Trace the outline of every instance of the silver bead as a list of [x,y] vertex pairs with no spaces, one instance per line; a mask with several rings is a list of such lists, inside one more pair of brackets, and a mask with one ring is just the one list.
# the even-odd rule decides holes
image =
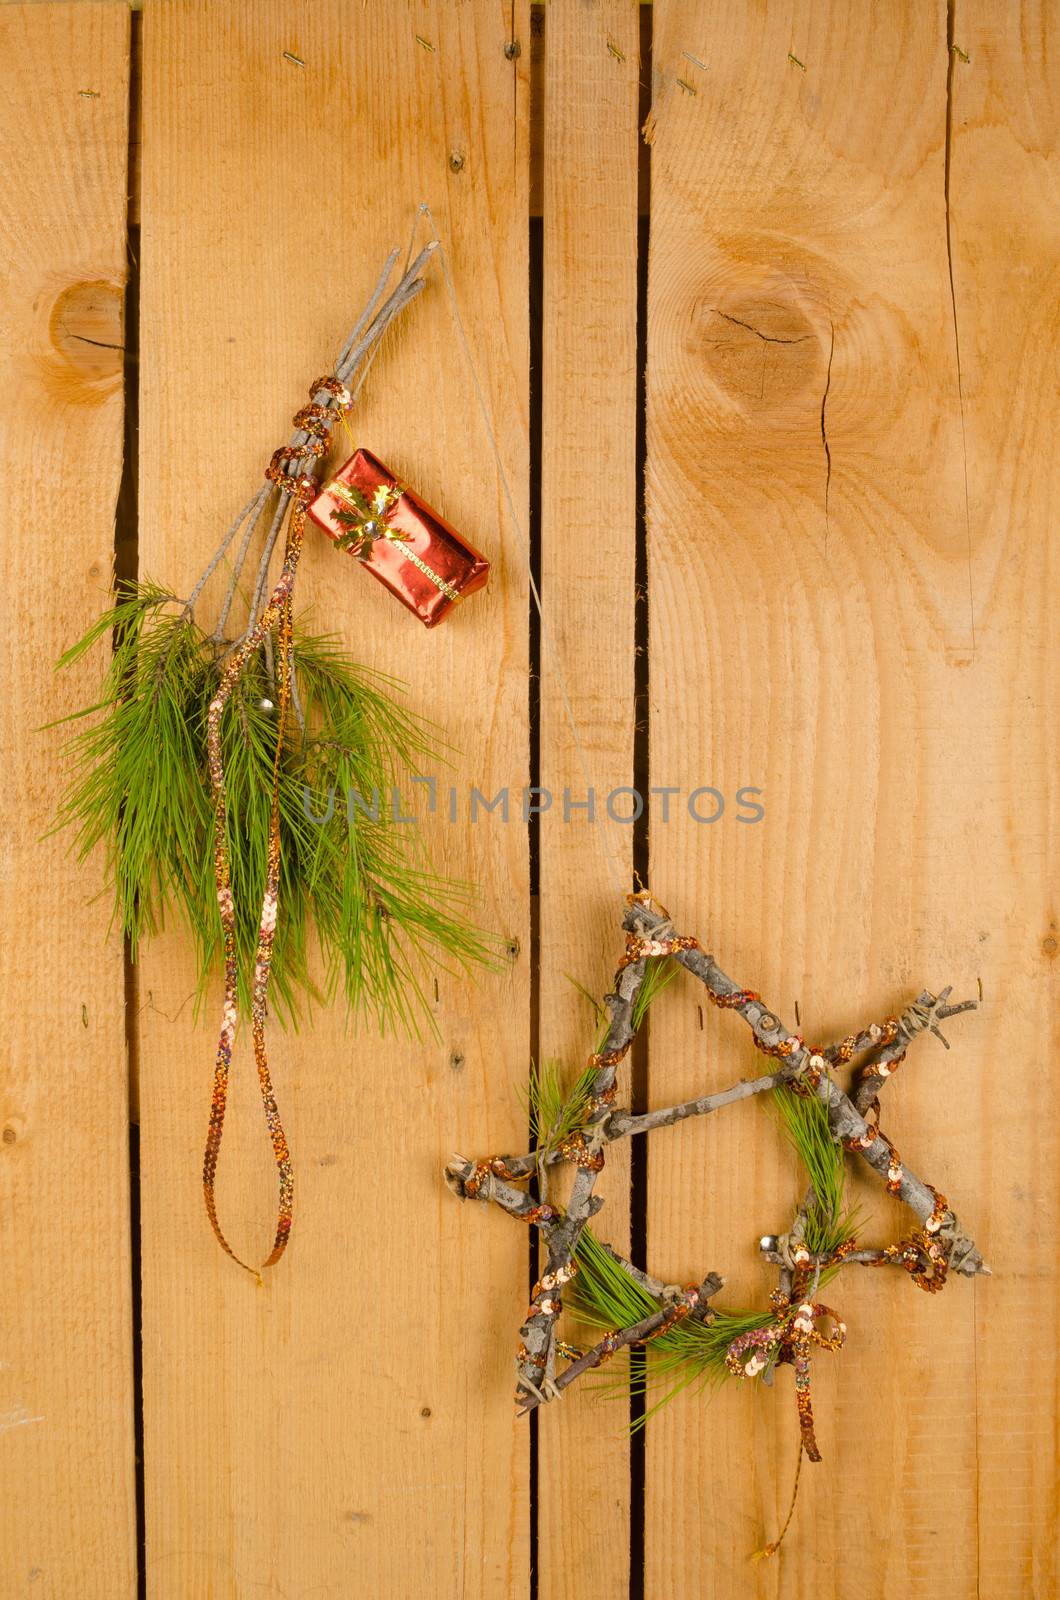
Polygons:
[[776,1251],[778,1247],[779,1241],[778,1237],[773,1235],[767,1235],[761,1237],[759,1241],[759,1249],[764,1253],[768,1253]]
[[258,704],[258,709],[267,714],[272,713],[275,709],[273,701],[268,698],[262,698]]

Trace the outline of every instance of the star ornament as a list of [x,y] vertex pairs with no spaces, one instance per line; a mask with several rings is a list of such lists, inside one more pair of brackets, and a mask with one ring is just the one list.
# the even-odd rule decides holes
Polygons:
[[[827,1045],[806,1045],[756,993],[733,982],[694,937],[678,934],[666,910],[647,892],[629,896],[623,922],[627,945],[601,1012],[601,1036],[573,1087],[531,1078],[534,1149],[524,1154],[449,1161],[445,1181],[458,1198],[492,1204],[538,1231],[545,1259],[518,1336],[516,1402],[523,1415],[559,1397],[569,1385],[622,1350],[652,1352],[648,1370],[674,1393],[698,1374],[770,1381],[779,1364],[793,1366],[802,1456],[819,1462],[809,1391],[813,1349],[840,1350],[848,1330],[838,1315],[817,1301],[817,1286],[853,1265],[901,1268],[930,1295],[942,1290],[951,1275],[989,1274],[990,1269],[945,1196],[910,1169],[880,1126],[879,1095],[916,1038],[930,1033],[946,1044],[938,1024],[976,1006],[974,1001],[949,1004],[950,990],[923,992],[900,1013]],[[790,1142],[808,1169],[808,1190],[787,1232],[756,1236],[760,1259],[780,1274],[767,1305],[755,1310],[725,1310],[710,1304],[725,1282],[715,1271],[684,1287],[657,1279],[601,1241],[588,1225],[604,1204],[593,1190],[611,1142],[702,1117],[763,1093],[773,1098]],[[704,986],[710,1003],[741,1018],[768,1067],[730,1086],[682,1103],[637,1114],[617,1104],[617,1073],[652,1000],[681,969]],[[857,1218],[842,1196],[848,1161],[863,1161],[884,1183],[888,1193],[914,1214],[916,1225],[896,1243],[863,1246],[855,1236]],[[579,1321],[607,1331],[586,1349],[558,1336],[565,1289]],[[569,1199],[563,1208],[550,1195],[550,1172],[562,1162],[575,1168]],[[791,1519],[784,1527],[762,1554],[773,1554]],[[851,1066],[848,1088],[839,1085],[839,1070]]]

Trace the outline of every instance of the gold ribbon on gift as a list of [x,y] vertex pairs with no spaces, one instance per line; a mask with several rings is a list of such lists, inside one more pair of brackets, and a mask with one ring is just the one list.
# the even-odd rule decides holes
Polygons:
[[379,484],[370,497],[335,478],[327,486],[326,492],[344,502],[344,509],[336,515],[344,531],[335,538],[338,545],[362,561],[369,555],[373,545],[379,538],[404,545],[404,556],[453,603],[459,602],[462,594],[407,545],[411,535],[393,526],[389,520],[389,515],[399,502],[405,490],[397,485]]

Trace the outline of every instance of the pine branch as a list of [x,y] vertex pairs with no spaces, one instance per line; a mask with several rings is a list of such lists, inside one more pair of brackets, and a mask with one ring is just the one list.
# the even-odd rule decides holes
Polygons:
[[[307,700],[307,734],[287,733],[280,769],[282,915],[274,944],[272,1005],[280,1020],[294,1020],[302,1006],[343,991],[351,1013],[413,1031],[432,1020],[422,976],[437,967],[462,972],[495,961],[496,942],[469,923],[470,889],[433,874],[415,828],[388,819],[388,798],[408,776],[441,757],[434,730],[399,702],[395,681],[357,665],[331,640],[296,634]],[[102,847],[115,904],[115,922],[130,939],[134,960],[141,941],[174,916],[188,927],[196,947],[200,980],[204,985],[221,954],[212,854],[213,811],[206,762],[206,714],[222,669],[216,645],[166,591],[146,584],[116,605],[64,659],[72,660],[108,627],[119,639],[100,702],[70,720],[81,726],[69,743],[70,780],[59,805],[57,826],[70,827],[80,857]],[[267,840],[276,726],[263,652],[252,660],[222,724],[222,749],[228,793],[227,828],[243,1005],[247,1007],[267,865]],[[349,793],[383,798],[376,818],[349,815]],[[322,953],[323,983],[314,983],[313,942]]]

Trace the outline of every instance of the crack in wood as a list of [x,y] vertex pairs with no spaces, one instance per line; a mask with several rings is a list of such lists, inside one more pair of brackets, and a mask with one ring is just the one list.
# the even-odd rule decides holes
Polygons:
[[785,345],[792,345],[804,342],[812,336],[808,334],[788,338],[766,334],[751,324],[727,313],[713,306],[712,311],[725,320],[750,332],[756,337],[766,342]]
[[[831,451],[826,428],[826,409],[830,388],[835,341],[835,328],[833,320],[830,324],[830,341],[824,387],[822,396],[820,416],[820,429],[825,458],[824,515],[826,548],[830,527],[830,487],[832,471]],[[798,1021],[797,1007],[796,1016]]]

